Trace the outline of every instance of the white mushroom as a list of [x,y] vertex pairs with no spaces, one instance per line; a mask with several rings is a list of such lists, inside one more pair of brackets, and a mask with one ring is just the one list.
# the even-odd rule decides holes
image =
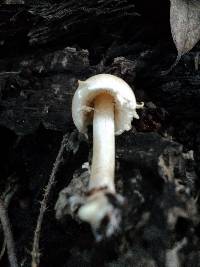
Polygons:
[[73,120],[78,130],[87,135],[87,126],[93,123],[93,153],[90,179],[89,184],[88,196],[85,204],[79,209],[78,214],[79,218],[84,221],[90,223],[97,237],[97,232],[100,228],[102,223],[106,221],[107,223],[106,228],[104,224],[105,235],[110,236],[118,227],[120,218],[118,210],[119,206],[123,203],[123,199],[120,195],[116,194],[114,180],[115,158],[115,134],[118,135],[125,131],[130,130],[133,117],[137,119],[139,118],[135,109],[143,107],[143,103],[137,105],[134,93],[127,83],[120,78],[109,74],[100,74],[89,78],[85,81],[79,81],[79,86],[75,93],[72,103],[72,114]]

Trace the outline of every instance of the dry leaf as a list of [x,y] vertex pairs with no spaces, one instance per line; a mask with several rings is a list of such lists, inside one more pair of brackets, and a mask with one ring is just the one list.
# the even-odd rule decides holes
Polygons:
[[192,49],[195,45],[200,39],[200,0],[171,0],[170,20],[172,36],[178,52],[178,56],[177,60],[184,54]]

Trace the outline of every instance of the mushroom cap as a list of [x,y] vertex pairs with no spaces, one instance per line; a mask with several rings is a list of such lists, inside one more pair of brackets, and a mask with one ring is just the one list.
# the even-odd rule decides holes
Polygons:
[[107,93],[114,97],[113,98],[115,105],[115,134],[119,136],[122,132],[130,130],[133,117],[137,119],[139,118],[136,111],[137,105],[136,101],[135,96],[131,88],[125,81],[120,78],[113,75],[107,74],[100,74],[93,76],[84,81],[79,81],[79,85],[74,95],[72,102],[72,117],[75,125],[79,131],[83,133],[87,133],[87,126],[92,123],[93,113],[93,102],[96,96],[102,93]]

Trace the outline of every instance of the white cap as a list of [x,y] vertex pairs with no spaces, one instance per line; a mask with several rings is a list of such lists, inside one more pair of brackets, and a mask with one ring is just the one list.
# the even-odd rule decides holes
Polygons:
[[137,119],[139,118],[135,108],[139,108],[143,105],[137,105],[136,101],[135,96],[131,88],[125,81],[120,78],[113,75],[107,74],[99,74],[89,78],[85,81],[79,81],[79,85],[74,95],[72,102],[72,116],[74,123],[79,131],[83,133],[87,133],[87,126],[92,123],[93,113],[93,101],[96,96],[102,93],[107,93],[113,96],[114,101],[115,105],[115,134],[118,135],[125,131],[130,130],[133,117]]

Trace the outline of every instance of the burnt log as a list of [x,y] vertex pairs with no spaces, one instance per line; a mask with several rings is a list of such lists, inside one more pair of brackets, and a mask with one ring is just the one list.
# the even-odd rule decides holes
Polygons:
[[[200,126],[199,102],[200,98],[199,81],[199,44],[182,58],[176,67],[166,74],[162,72],[170,68],[176,58],[176,50],[173,44],[169,24],[169,1],[124,0],[74,1],[3,0],[0,5],[0,145],[1,149],[0,182],[1,196],[6,188],[14,188],[16,183],[18,189],[11,201],[8,212],[10,219],[19,263],[24,266],[30,266],[31,258],[27,250],[31,250],[34,232],[44,188],[47,183],[64,134],[69,137],[55,184],[49,198],[49,207],[44,217],[41,235],[41,266],[121,266],[172,267],[173,262],[186,267],[199,265],[199,198]],[[116,179],[117,191],[127,200],[123,210],[121,231],[109,240],[95,243],[91,230],[88,225],[76,220],[65,211],[66,197],[86,192],[88,174],[85,169],[85,162],[90,162],[92,152],[91,133],[88,140],[76,133],[71,116],[71,101],[78,82],[98,73],[108,73],[116,75],[128,82],[135,92],[137,100],[146,102],[144,109],[139,111],[140,119],[133,121],[131,130],[116,138]],[[56,220],[54,207],[60,192],[64,200],[61,204],[60,215],[62,223]],[[6,253],[0,260],[0,266],[8,266]],[[0,232],[1,241],[4,233]]]

